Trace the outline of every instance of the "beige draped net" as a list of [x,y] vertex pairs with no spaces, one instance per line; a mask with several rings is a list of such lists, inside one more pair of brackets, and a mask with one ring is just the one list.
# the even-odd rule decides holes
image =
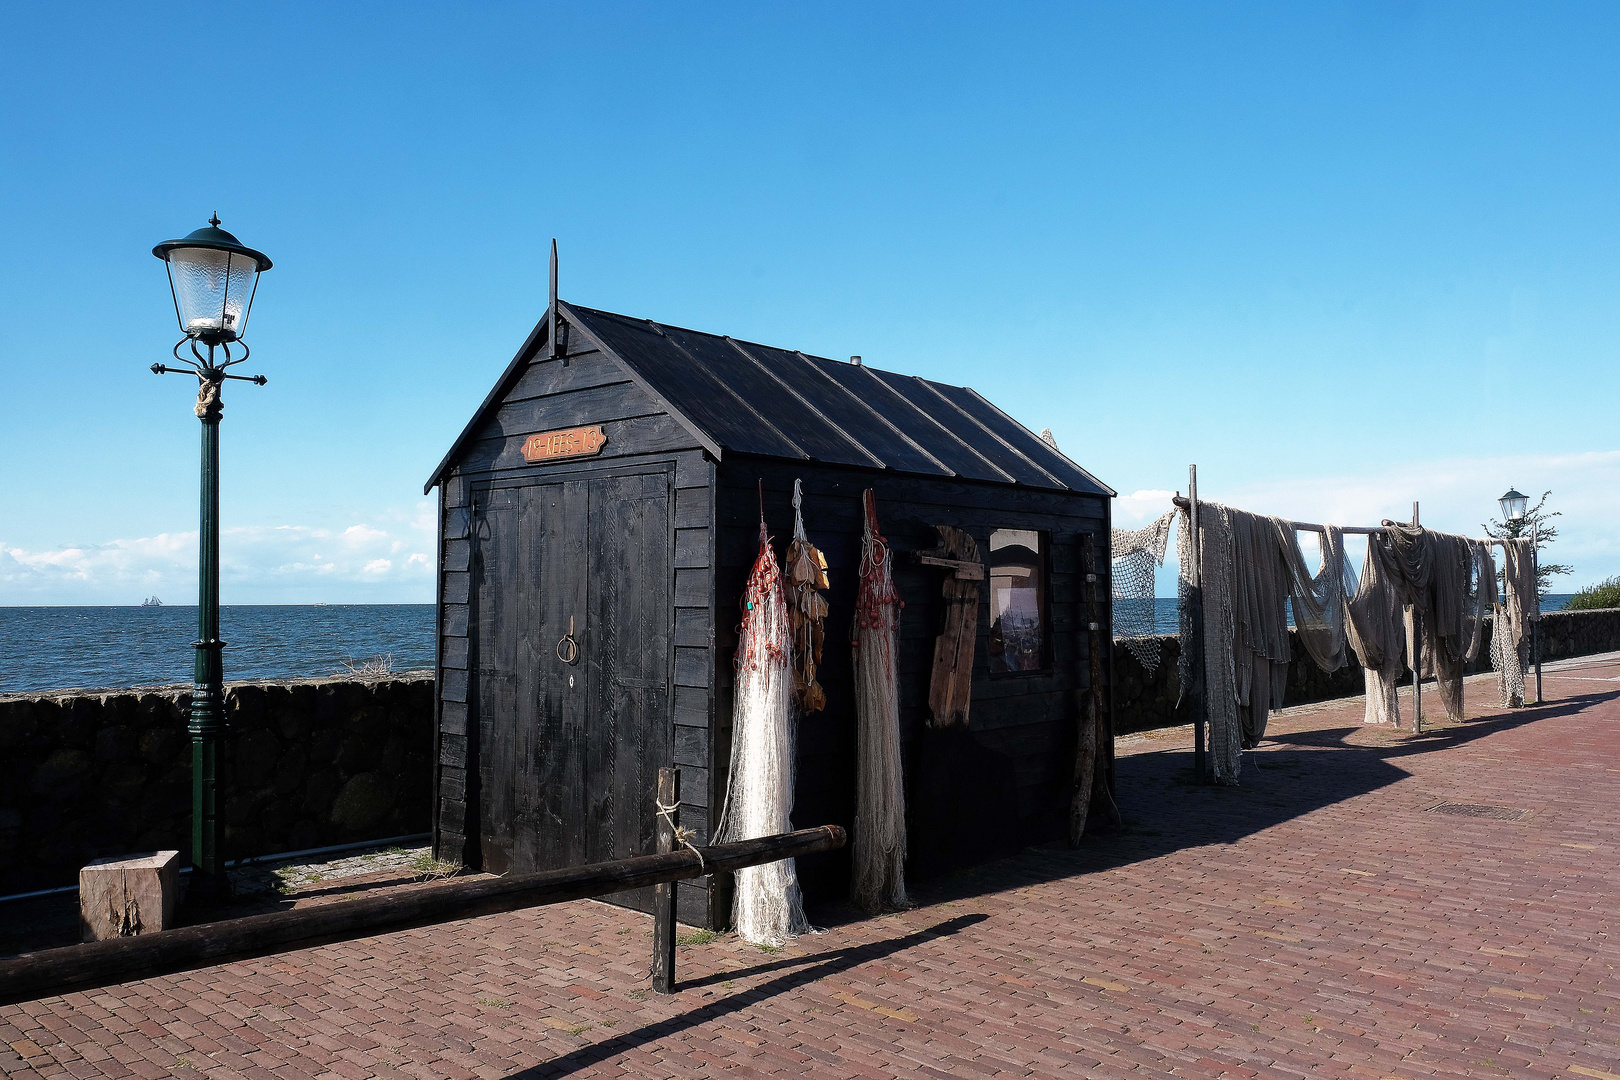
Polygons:
[[[1463,672],[1479,653],[1486,614],[1494,599],[1495,566],[1490,547],[1482,541],[1393,521],[1369,536],[1364,568],[1357,576],[1346,557],[1343,527],[1327,525],[1319,527],[1320,568],[1311,573],[1293,522],[1201,501],[1199,563],[1204,615],[1204,661],[1212,770],[1218,783],[1236,783],[1243,751],[1264,737],[1271,711],[1282,707],[1293,657],[1289,620],[1302,652],[1325,673],[1343,668],[1352,653],[1364,669],[1367,723],[1399,723],[1398,680],[1414,661],[1436,679],[1439,698],[1449,718],[1463,718]],[[1183,642],[1191,640],[1189,596],[1193,572],[1189,515],[1183,511],[1178,524]],[[1512,613],[1505,624],[1505,656],[1523,659]],[[1183,650],[1182,686],[1189,686],[1191,653]],[[1413,645],[1412,634],[1420,627],[1421,645]]]
[[[1455,721],[1463,718],[1463,678],[1467,666],[1478,655],[1485,617],[1494,595],[1495,568],[1490,548],[1485,542],[1386,519],[1383,532],[1371,535],[1361,580],[1350,604],[1351,643],[1363,668],[1367,696],[1366,723],[1401,723],[1397,683],[1403,671],[1420,665],[1425,677],[1433,676],[1445,714]],[[1422,649],[1414,647],[1413,637],[1421,627]]]
[[[1235,784],[1241,768],[1241,750],[1256,745],[1264,735],[1271,711],[1282,706],[1293,656],[1288,626],[1291,610],[1303,651],[1326,672],[1346,664],[1346,566],[1342,530],[1327,525],[1321,540],[1322,565],[1314,575],[1309,569],[1292,522],[1208,502],[1200,502],[1199,578],[1203,592],[1205,673],[1212,769],[1218,783]],[[1190,516],[1183,511],[1179,522],[1180,582],[1183,641],[1191,641],[1190,608],[1186,601],[1194,577]],[[1183,687],[1190,683],[1190,652],[1184,649],[1181,670]]]
[[1537,582],[1535,578],[1533,542],[1529,537],[1503,540],[1503,602],[1496,606],[1491,644],[1492,665],[1497,674],[1501,703],[1505,706],[1521,706],[1524,702],[1529,622],[1537,616]]

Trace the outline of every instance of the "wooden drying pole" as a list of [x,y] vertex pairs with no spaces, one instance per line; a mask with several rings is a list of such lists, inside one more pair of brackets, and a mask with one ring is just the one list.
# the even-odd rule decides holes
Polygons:
[[1205,747],[1206,724],[1208,716],[1207,683],[1204,646],[1205,636],[1202,587],[1201,542],[1196,463],[1189,466],[1189,492],[1186,504],[1189,515],[1189,552],[1192,577],[1188,596],[1190,636],[1192,641],[1183,643],[1183,648],[1189,650],[1189,669],[1192,683],[1190,694],[1193,710],[1194,742],[1194,771],[1197,782],[1207,782],[1208,774]]
[[[330,943],[467,918],[594,897],[753,866],[844,847],[845,829],[831,825],[760,838],[535,873],[462,881],[368,898],[216,922],[142,935],[45,950],[0,961],[0,1006]],[[673,889],[660,919],[666,973],[673,988]]]
[[1539,583],[1539,521],[1532,521],[1531,571],[1534,599],[1534,609],[1530,616],[1531,626],[1531,651],[1535,669],[1536,701],[1538,706],[1543,703],[1542,686],[1542,669],[1539,633],[1539,623],[1541,619]]
[[[1413,734],[1422,734],[1422,708],[1421,688],[1423,661],[1423,632],[1421,610],[1415,602],[1412,606],[1412,632],[1411,653],[1413,676]],[[1416,527],[1420,526],[1419,501],[1413,500],[1412,525]]]

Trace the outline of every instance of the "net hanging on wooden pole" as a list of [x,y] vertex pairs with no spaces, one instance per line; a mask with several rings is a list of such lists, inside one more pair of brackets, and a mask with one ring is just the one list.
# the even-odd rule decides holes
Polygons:
[[794,702],[801,715],[824,710],[826,702],[824,690],[817,681],[817,670],[821,660],[824,641],[824,622],[829,610],[827,600],[822,594],[829,586],[825,555],[808,540],[802,514],[802,490],[800,480],[795,479],[793,495],[794,533],[784,561],[791,636],[794,685]]
[[904,606],[892,579],[892,555],[878,527],[873,491],[864,492],[864,531],[852,643],[858,728],[856,770],[856,815],[853,833],[851,896],[856,905],[871,914],[910,907],[903,876],[907,847],[899,724],[898,660],[899,612]]
[[[1526,537],[1503,540],[1503,602],[1495,606],[1491,647],[1492,668],[1497,674],[1502,706],[1519,707],[1524,705],[1528,626],[1534,607],[1538,585],[1533,570],[1533,541]],[[1495,585],[1494,578],[1490,584],[1494,601]]]
[[[723,843],[789,832],[794,793],[795,737],[791,707],[793,684],[789,622],[782,577],[761,516],[760,547],[742,599],[743,613],[737,652],[732,745],[726,797],[716,834]],[[753,944],[780,947],[788,938],[809,930],[793,861],[789,859],[736,871],[732,925],[741,938]]]

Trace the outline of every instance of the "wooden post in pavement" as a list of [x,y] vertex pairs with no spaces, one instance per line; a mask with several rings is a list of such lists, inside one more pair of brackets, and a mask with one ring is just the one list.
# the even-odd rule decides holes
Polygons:
[[[675,990],[676,894],[677,882],[663,882],[655,886],[654,925],[654,949],[652,969],[652,989],[658,994],[672,994]],[[658,773],[657,788],[657,854],[668,854],[674,850],[678,822],[680,791],[679,769],[661,768]]]
[[1201,537],[1196,465],[1190,465],[1188,500],[1190,553],[1192,580],[1187,600],[1190,608],[1188,623],[1192,632],[1191,642],[1182,642],[1182,648],[1190,651],[1189,671],[1192,684],[1190,696],[1193,712],[1194,742],[1194,771],[1197,783],[1204,783],[1208,776],[1205,747],[1206,725],[1208,717],[1208,702],[1204,644],[1205,636],[1201,567]]
[[[1423,625],[1420,605],[1414,604],[1413,613],[1413,660],[1414,682],[1413,734],[1422,734],[1422,703],[1421,685],[1423,673]],[[1412,523],[1415,527],[1420,525],[1419,502],[1413,501]]]

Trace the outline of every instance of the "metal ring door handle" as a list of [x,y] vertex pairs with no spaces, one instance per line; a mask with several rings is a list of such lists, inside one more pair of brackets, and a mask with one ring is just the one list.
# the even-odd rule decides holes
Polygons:
[[557,643],[556,653],[559,660],[566,665],[572,665],[576,663],[578,658],[578,644],[574,636],[574,620],[571,616],[569,632]]

